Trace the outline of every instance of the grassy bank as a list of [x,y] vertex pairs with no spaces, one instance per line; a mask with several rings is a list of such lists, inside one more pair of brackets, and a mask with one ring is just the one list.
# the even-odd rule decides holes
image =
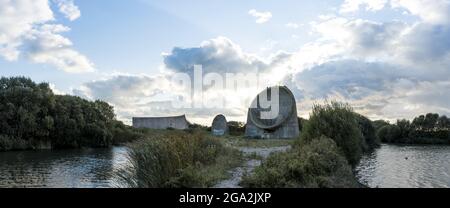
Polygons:
[[227,144],[228,144],[234,147],[239,147],[260,148],[266,148],[284,146],[292,145],[294,142],[294,140],[284,139],[269,139],[265,140],[257,139],[252,139],[246,138],[243,136],[226,136],[228,137],[223,137],[223,140],[227,142]]
[[214,185],[219,181],[230,177],[228,171],[229,170],[240,165],[242,161],[242,155],[239,151],[227,146],[220,139],[210,136],[207,132],[198,130],[192,131],[162,130],[158,131],[147,131],[144,139],[134,142],[129,145],[130,151],[129,156],[130,166],[122,170],[117,173],[122,180],[123,185],[129,187],[151,187],[166,188],[189,187],[210,187]]

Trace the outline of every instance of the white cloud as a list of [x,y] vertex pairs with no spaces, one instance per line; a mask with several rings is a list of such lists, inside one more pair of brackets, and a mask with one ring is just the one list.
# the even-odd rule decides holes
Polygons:
[[66,18],[67,18],[72,21],[78,19],[81,15],[81,13],[78,7],[74,4],[74,0],[54,0],[57,5],[58,5],[59,9],[60,12],[66,16]]
[[54,94],[59,95],[65,95],[68,94],[63,91],[57,88],[55,84],[51,83],[49,83],[49,86],[51,90],[52,90]]
[[[422,18],[418,22],[408,23],[397,21],[378,22],[360,19],[349,19],[342,17],[321,18],[320,21],[312,24],[313,28],[321,36],[315,42],[308,45],[314,46],[311,53],[304,53],[305,47],[299,52],[291,56],[301,60],[303,54],[310,57],[304,59],[316,60],[297,65],[297,72],[291,79],[287,79],[286,83],[297,88],[302,96],[299,105],[304,106],[310,106],[315,102],[321,102],[327,99],[348,102],[359,112],[376,119],[384,119],[411,118],[421,113],[434,112],[450,115],[450,106],[447,93],[450,80],[450,24],[436,18],[426,17],[418,12],[409,12]],[[429,5],[422,7],[430,12],[434,10],[439,14],[438,10],[445,11],[448,7],[441,2],[432,3],[428,2]],[[321,54],[318,56],[311,56],[311,54]]]
[[[73,94],[89,99],[100,99],[106,101],[114,106],[119,119],[130,122],[131,118],[137,116],[164,116],[187,115],[190,121],[206,124],[210,124],[214,116],[218,114],[226,114],[229,118],[234,119],[243,120],[246,110],[245,105],[241,103],[246,99],[248,95],[245,90],[239,92],[226,90],[226,89],[218,91],[214,90],[205,90],[203,93],[203,102],[211,102],[220,98],[229,97],[229,104],[233,107],[221,108],[175,108],[172,102],[177,100],[178,97],[190,98],[190,94],[188,90],[181,88],[175,87],[175,84],[171,82],[170,76],[164,75],[151,76],[145,75],[138,75],[120,74],[107,77],[104,79],[86,83],[78,89],[73,90]],[[195,101],[189,98],[186,102],[191,104]]]
[[345,0],[340,9],[340,13],[345,13],[356,12],[362,9],[369,11],[378,11],[384,9],[388,4],[392,8],[397,9],[395,8],[405,9],[409,14],[414,15],[419,17],[423,20],[430,23],[441,24],[445,24],[450,22],[450,1],[448,0],[386,0]]
[[33,62],[53,65],[60,69],[62,69],[67,72],[77,73],[93,71],[93,64],[83,55],[71,48],[72,42],[58,33],[70,30],[69,28],[62,25],[54,25],[46,24],[36,29],[32,30],[26,42],[28,46],[27,55]]
[[[0,0],[0,56],[9,61],[17,61],[22,54],[27,58],[36,63],[50,64],[61,70],[68,72],[88,72],[93,70],[93,64],[83,55],[72,48],[72,42],[68,39],[62,36],[60,33],[69,31],[69,28],[59,24],[54,23],[55,21],[54,15],[48,0],[17,0],[13,1],[7,0]],[[80,14],[73,1],[63,0],[55,0],[61,11],[71,20],[78,18]]]
[[450,0],[432,0],[434,1],[426,0],[391,0],[391,6],[394,8],[403,8],[407,10],[410,14],[418,16],[427,22],[431,23],[442,24],[446,24],[450,23]]
[[249,10],[248,14],[256,18],[256,23],[261,24],[268,22],[272,17],[272,13],[270,12],[258,12],[258,11],[254,9],[250,9],[252,10]]
[[340,13],[345,13],[354,12],[358,11],[361,7],[365,9],[367,11],[377,11],[383,9],[388,2],[388,0],[345,0],[340,9]]
[[244,52],[239,45],[236,44],[227,38],[223,37],[220,37],[205,41],[199,47],[187,48],[174,48],[171,53],[166,53],[164,56],[164,62],[167,68],[180,72],[185,72],[192,73],[194,65],[202,65],[204,73],[213,72],[223,73],[244,72],[263,72],[271,68],[278,60],[284,58],[281,56],[274,57],[270,60],[266,61],[252,54]]
[[[450,23],[445,21],[447,0],[416,7],[405,2],[391,0],[392,7],[401,8],[421,18],[415,22],[387,21],[382,22],[328,15],[319,17],[318,22],[312,24],[312,29],[320,36],[316,40],[306,44],[298,51],[293,53],[280,53],[262,58],[246,52],[237,44],[226,38],[222,37],[205,41],[199,47],[187,48],[175,48],[169,53],[164,54],[165,67],[171,72],[192,72],[192,65],[203,65],[204,72],[232,73],[258,71],[267,72],[271,82],[266,82],[267,86],[282,83],[290,87],[296,96],[299,114],[304,116],[309,113],[313,104],[329,100],[335,100],[349,103],[359,112],[373,119],[385,119],[412,118],[420,114],[431,112],[450,115],[449,89],[450,80]],[[93,98],[103,98],[119,107],[119,114],[124,118],[142,115],[156,116],[161,115],[187,114],[191,118],[198,118],[207,121],[218,113],[224,113],[245,122],[246,107],[241,101],[252,97],[258,93],[245,88],[238,93],[224,90],[208,90],[204,93],[211,99],[222,97],[233,98],[227,102],[234,102],[231,109],[185,109],[179,110],[171,108],[167,98],[160,95],[172,96],[183,95],[183,91],[172,90],[162,93],[157,90],[167,89],[168,77],[151,78],[128,76],[111,78],[93,83],[86,83],[82,91]],[[370,2],[366,1],[358,1],[352,6],[348,5],[344,11],[356,11],[362,8],[369,11],[376,11],[385,8],[389,1]],[[431,16],[430,11],[438,12]],[[421,1],[411,0],[416,3]]]
[[301,26],[299,24],[290,22],[291,23],[287,23],[285,26],[288,28],[295,29],[297,29]]
[[0,0],[0,55],[10,61],[17,60],[20,53],[18,48],[22,43],[24,36],[32,29],[35,24],[43,23],[54,19],[53,14],[48,4],[48,0],[18,0],[14,1],[4,0]]

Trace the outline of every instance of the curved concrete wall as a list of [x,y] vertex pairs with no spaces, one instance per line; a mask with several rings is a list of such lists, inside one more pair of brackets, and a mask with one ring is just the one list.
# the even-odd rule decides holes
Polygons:
[[211,127],[211,131],[213,135],[218,136],[222,136],[226,134],[228,134],[229,129],[228,128],[227,121],[225,117],[226,116],[221,115],[217,115],[214,119]]
[[245,134],[248,137],[252,138],[275,139],[280,139],[297,138],[300,134],[298,121],[297,114],[297,109],[295,104],[295,100],[294,96],[290,90],[286,86],[281,86],[280,89],[287,91],[287,96],[279,96],[280,102],[280,111],[279,113],[284,115],[281,117],[286,117],[281,123],[277,125],[273,128],[262,128],[260,125],[256,124],[252,118],[252,110],[253,109],[249,108],[246,127]]
[[133,117],[132,119],[133,127],[138,128],[160,129],[164,129],[171,128],[183,130],[183,129],[187,129],[189,126],[185,116],[183,115],[184,116],[168,117]]

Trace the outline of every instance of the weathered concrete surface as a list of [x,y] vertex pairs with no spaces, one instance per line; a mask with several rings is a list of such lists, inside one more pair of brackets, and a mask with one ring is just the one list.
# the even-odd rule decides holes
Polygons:
[[222,136],[228,134],[229,129],[227,123],[227,121],[224,115],[217,115],[214,119],[212,123],[211,131],[213,135],[218,136]]
[[183,130],[188,128],[190,126],[189,125],[184,114],[183,116],[167,117],[133,117],[132,119],[133,127],[136,128],[140,128],[159,129],[166,129],[170,128]]
[[[245,135],[252,138],[275,139],[281,139],[296,138],[300,135],[297,115],[297,111],[296,104],[294,96],[290,90],[286,86],[278,87],[279,93],[279,112],[277,117],[273,119],[261,119],[260,114],[267,109],[260,108],[259,105],[254,105],[259,107],[256,108],[249,108],[248,113]],[[272,90],[276,87],[272,87],[267,89],[269,99]],[[258,99],[265,90],[256,97],[253,103],[257,102],[258,104]]]

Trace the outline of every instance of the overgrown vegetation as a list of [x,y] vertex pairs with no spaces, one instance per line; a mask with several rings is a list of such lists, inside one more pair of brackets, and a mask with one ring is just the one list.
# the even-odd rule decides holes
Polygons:
[[227,123],[229,130],[229,135],[234,136],[241,136],[245,134],[245,123],[241,122],[233,121],[231,121]]
[[126,187],[150,187],[165,188],[188,187],[210,187],[214,185],[219,181],[228,178],[229,170],[241,164],[242,160],[242,154],[237,150],[225,146],[219,138],[214,138],[204,131],[196,130],[192,132],[174,130],[172,131],[152,131],[146,134],[146,138],[133,143],[129,147],[129,155],[130,165],[117,173]]
[[226,142],[234,147],[238,147],[259,148],[267,148],[284,146],[288,146],[293,144],[294,142],[293,140],[285,139],[255,139],[247,138],[243,136],[238,137],[234,136],[225,136],[227,137],[222,137]]
[[396,124],[389,125],[388,123],[378,129],[377,134],[381,141],[387,143],[417,144],[450,144],[450,119],[445,116],[439,116],[439,114],[428,113],[428,114],[419,116],[415,118],[412,122],[408,120],[398,120]]
[[301,136],[301,140],[307,142],[317,138],[324,136],[334,140],[347,159],[350,165],[355,166],[359,161],[363,153],[371,150],[380,144],[377,141],[374,128],[369,120],[361,115],[355,113],[349,105],[336,102],[332,102],[321,105],[314,105],[309,120],[304,128]]
[[107,147],[115,143],[122,141],[129,141],[140,136],[115,118],[115,116],[112,106],[102,101],[97,101],[91,102],[78,97],[66,95],[55,95],[52,91],[47,83],[36,84],[32,80],[22,77],[15,77],[11,78],[0,78],[0,151],[13,150],[36,149],[72,148],[87,147]]
[[277,153],[270,156],[261,166],[256,168],[253,174],[245,177],[242,184],[247,187],[360,187],[353,174],[352,169],[359,161],[363,153],[370,151],[380,144],[375,134],[375,129],[370,120],[356,113],[346,104],[332,102],[321,105],[314,105],[310,118],[303,126],[301,136],[290,151],[283,153]]
[[334,141],[323,136],[323,137],[312,139],[308,142],[286,152],[273,154],[267,160],[263,162],[261,166],[256,168],[252,175],[244,176],[243,180],[241,184],[245,187],[256,188],[271,188],[296,187],[319,188],[326,187],[330,188],[335,187],[357,187],[359,186],[353,175],[352,170],[345,157],[341,154],[339,149]]

